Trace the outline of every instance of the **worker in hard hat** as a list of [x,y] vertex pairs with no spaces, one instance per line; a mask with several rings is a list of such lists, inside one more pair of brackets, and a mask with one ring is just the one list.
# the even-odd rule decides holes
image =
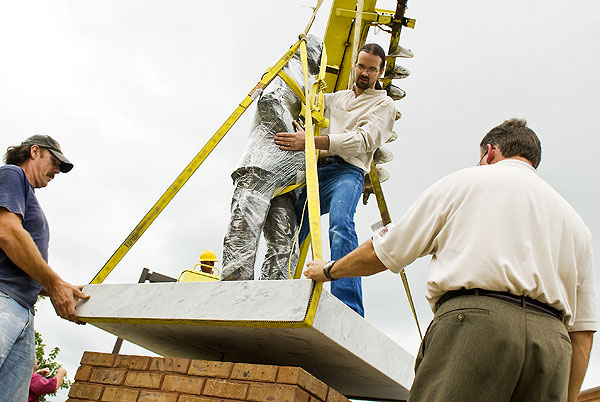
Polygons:
[[200,264],[202,272],[207,273],[213,275],[213,269],[215,262],[219,261],[216,256],[215,252],[209,249],[206,249],[201,253],[200,258]]

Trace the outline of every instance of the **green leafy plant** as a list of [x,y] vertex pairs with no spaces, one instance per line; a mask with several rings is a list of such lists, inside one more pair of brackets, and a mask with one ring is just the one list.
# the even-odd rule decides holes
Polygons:
[[[61,366],[56,360],[60,349],[59,347],[53,347],[46,357],[45,352],[46,345],[43,342],[42,336],[39,332],[35,331],[35,353],[38,364],[38,369],[47,368],[50,372],[49,378],[55,375],[57,371]],[[60,389],[68,389],[71,385],[71,381],[65,377],[64,381]],[[55,396],[57,392],[43,396],[40,396],[39,401],[42,402],[49,402],[46,398],[48,396]]]

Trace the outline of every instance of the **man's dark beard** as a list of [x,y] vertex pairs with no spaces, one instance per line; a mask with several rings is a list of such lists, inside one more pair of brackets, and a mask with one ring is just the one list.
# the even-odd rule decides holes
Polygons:
[[358,77],[360,78],[356,80],[356,85],[359,89],[364,90],[368,89],[369,87],[369,82],[368,78],[365,80],[361,80],[361,77]]

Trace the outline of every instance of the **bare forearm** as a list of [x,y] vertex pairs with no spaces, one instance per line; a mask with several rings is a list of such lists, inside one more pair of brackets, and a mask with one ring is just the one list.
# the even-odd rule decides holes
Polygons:
[[368,240],[362,244],[355,250],[336,262],[330,272],[333,278],[344,277],[369,276],[386,270],[386,268],[376,255],[373,246],[372,241]]
[[571,368],[568,391],[568,402],[577,402],[580,391],[587,369],[593,341],[594,331],[578,331],[569,333],[572,347],[572,353]]
[[[386,268],[376,255],[371,240],[362,244],[356,249],[336,262],[330,270],[330,274],[333,279],[345,277],[368,276],[384,271]],[[305,274],[305,276],[316,281],[322,282],[327,280],[323,272],[325,261],[312,261],[307,264],[308,268]]]
[[66,371],[65,369],[61,367],[57,372],[55,376],[55,377],[57,381],[56,390],[58,390],[62,385],[64,381],[64,379],[66,375]]
[[315,147],[317,149],[324,150],[328,150],[330,145],[329,137],[326,135],[322,135],[324,136],[316,136],[314,137]]

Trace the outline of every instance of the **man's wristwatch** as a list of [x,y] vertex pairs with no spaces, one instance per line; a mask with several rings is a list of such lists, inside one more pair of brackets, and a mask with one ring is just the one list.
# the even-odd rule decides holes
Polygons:
[[335,264],[336,260],[333,260],[326,263],[323,268],[323,273],[326,278],[330,281],[333,281],[337,279],[332,278],[330,274],[330,271],[334,264]]

